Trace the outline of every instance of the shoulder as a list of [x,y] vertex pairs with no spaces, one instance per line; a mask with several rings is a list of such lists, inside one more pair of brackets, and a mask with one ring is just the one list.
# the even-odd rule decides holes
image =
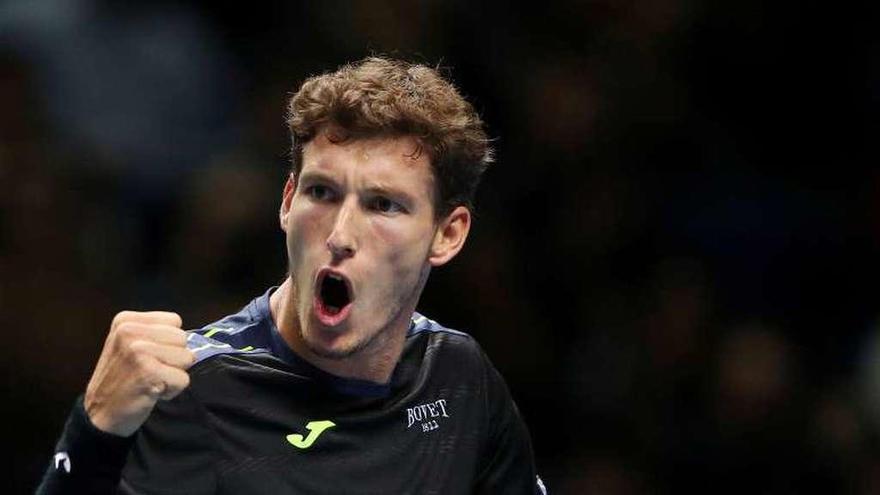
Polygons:
[[270,348],[265,318],[255,308],[256,300],[248,304],[238,312],[206,325],[201,328],[188,331],[187,340],[187,348],[195,354],[197,363],[218,355],[268,353]]
[[442,348],[446,350],[463,353],[473,353],[480,354],[482,351],[478,343],[472,336],[465,332],[449,328],[425,316],[418,313],[413,313],[411,320],[410,327],[407,334],[407,340],[411,341],[423,339],[427,340],[429,351],[433,348]]
[[408,345],[424,345],[424,359],[429,363],[447,370],[455,374],[466,374],[471,379],[486,375],[486,371],[492,367],[491,362],[476,339],[468,333],[447,327],[419,313],[414,313],[407,336]]
[[421,334],[444,334],[470,340],[474,340],[471,336],[464,332],[446,327],[427,317],[415,311],[411,318],[411,322],[407,337],[411,337]]
[[467,333],[446,327],[418,313],[414,313],[407,339],[411,341],[425,339],[424,358],[430,368],[443,370],[445,374],[472,382],[476,380],[481,384],[480,388],[486,395],[488,402],[496,404],[505,404],[511,400],[509,390],[503,377],[496,368],[490,358],[475,338]]

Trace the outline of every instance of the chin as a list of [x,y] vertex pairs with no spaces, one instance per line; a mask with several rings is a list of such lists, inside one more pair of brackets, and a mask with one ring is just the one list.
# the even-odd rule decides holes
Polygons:
[[307,342],[308,345],[311,352],[317,356],[325,359],[334,360],[342,360],[350,357],[358,352],[358,348],[324,348],[326,347],[312,345]]
[[339,330],[322,330],[318,325],[314,325],[308,335],[303,336],[303,340],[311,352],[317,356],[327,359],[339,360],[348,358],[356,354],[366,346],[366,342],[361,342],[357,341],[351,342],[345,337],[352,337],[344,333],[340,333]]

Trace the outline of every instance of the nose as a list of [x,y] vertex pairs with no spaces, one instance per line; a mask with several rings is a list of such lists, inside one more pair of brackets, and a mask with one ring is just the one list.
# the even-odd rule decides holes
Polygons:
[[343,259],[352,257],[355,253],[357,249],[356,238],[356,211],[357,205],[350,201],[345,201],[339,208],[333,227],[326,241],[326,246],[331,253],[334,261],[340,261]]

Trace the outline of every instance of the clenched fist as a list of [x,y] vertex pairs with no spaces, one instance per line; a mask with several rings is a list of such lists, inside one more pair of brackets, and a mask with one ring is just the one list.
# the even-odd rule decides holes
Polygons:
[[144,312],[122,311],[115,316],[96,367],[86,389],[84,407],[92,423],[100,430],[122,436],[130,436],[144,423],[158,400],[167,400],[176,396],[189,385],[189,376],[186,370],[195,362],[194,354],[186,348],[187,335],[181,328],[182,322],[179,314],[167,312]]

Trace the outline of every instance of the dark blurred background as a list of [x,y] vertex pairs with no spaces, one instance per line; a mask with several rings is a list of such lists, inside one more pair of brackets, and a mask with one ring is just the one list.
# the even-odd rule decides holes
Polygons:
[[47,463],[72,401],[84,389],[113,314],[122,309],[175,309],[192,329],[229,313],[283,278],[286,262],[276,214],[287,166],[286,100],[305,77],[376,52],[442,66],[483,115],[497,144],[498,160],[481,185],[477,220],[466,250],[451,265],[434,273],[419,310],[476,336],[504,374],[533,434],[540,471],[552,493],[880,493],[880,313],[874,292],[880,271],[880,170],[876,165],[880,68],[876,6],[808,2],[656,0],[638,1],[578,0],[532,3],[390,0],[256,3],[66,0],[0,1],[0,320],[6,452],[3,494],[31,492]]

